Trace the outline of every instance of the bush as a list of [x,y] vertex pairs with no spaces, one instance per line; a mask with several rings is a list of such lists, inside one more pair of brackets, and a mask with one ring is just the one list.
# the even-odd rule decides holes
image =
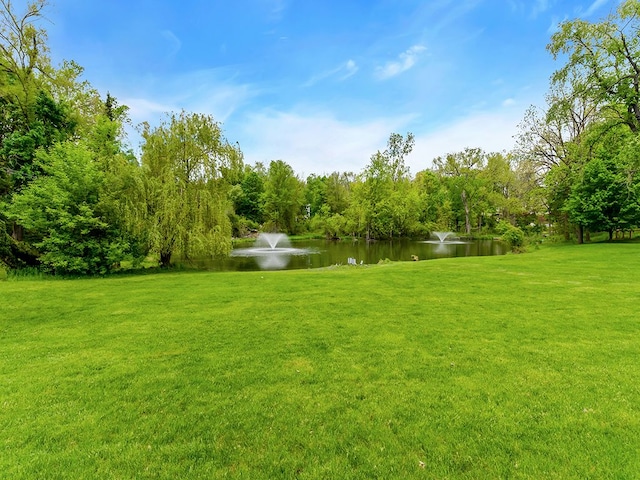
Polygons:
[[110,202],[103,200],[110,194],[105,189],[105,175],[93,159],[93,154],[84,146],[70,143],[56,145],[50,153],[40,152],[38,158],[46,174],[39,177],[14,196],[8,210],[9,217],[21,225],[37,239],[33,243],[40,253],[40,260],[45,271],[57,274],[104,274],[116,268],[120,261],[135,250],[135,242],[123,226],[119,213]]
[[502,240],[507,244],[512,251],[520,251],[524,247],[525,241],[525,235],[522,229],[518,227],[514,226],[508,222],[500,221],[496,228],[497,232],[501,235]]

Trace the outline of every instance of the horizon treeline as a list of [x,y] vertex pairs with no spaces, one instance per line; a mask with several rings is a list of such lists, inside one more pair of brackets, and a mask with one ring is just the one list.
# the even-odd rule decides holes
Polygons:
[[431,166],[411,175],[404,161],[414,147],[414,135],[391,133],[385,150],[374,152],[362,172],[337,172],[300,178],[284,160],[246,165],[239,145],[225,137],[221,124],[208,114],[168,111],[158,126],[138,125],[142,139],[141,152],[137,157],[125,142],[124,125],[128,122],[127,109],[108,93],[103,97],[82,76],[82,67],[70,60],[54,67],[49,60],[46,32],[39,26],[47,0],[36,0],[23,12],[12,11],[11,2],[0,1],[0,261],[12,269],[34,267],[57,274],[102,274],[151,257],[166,268],[178,256],[181,260],[229,254],[233,239],[262,231],[321,234],[331,238],[354,236],[369,240],[425,236],[435,230],[451,230],[470,236],[489,234],[538,234],[551,226],[555,234],[575,235],[580,244],[590,232],[624,232],[640,226],[640,0],[625,0],[612,15],[595,24],[580,20],[563,21],[547,47],[551,55],[566,62],[552,76],[545,107],[531,107],[520,125],[516,148],[509,152],[488,152],[472,147],[424,162]]

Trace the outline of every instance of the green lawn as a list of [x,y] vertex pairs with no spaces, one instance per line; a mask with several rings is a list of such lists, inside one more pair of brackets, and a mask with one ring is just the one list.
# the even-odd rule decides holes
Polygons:
[[588,479],[640,479],[640,243],[604,243],[578,246],[552,246],[524,255],[466,258],[304,271],[239,273],[173,273],[80,280],[10,280],[0,282],[0,479],[273,478]]

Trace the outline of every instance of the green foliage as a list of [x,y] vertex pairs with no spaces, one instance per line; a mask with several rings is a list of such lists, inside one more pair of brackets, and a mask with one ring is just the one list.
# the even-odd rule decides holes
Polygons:
[[465,233],[471,235],[472,223],[472,218],[480,217],[485,212],[483,208],[487,181],[481,174],[486,162],[487,155],[481,150],[476,148],[467,148],[460,152],[453,153],[434,159],[434,166],[443,183],[450,194],[451,207],[457,216],[463,218]]
[[158,127],[153,129],[145,125],[142,132],[144,140],[142,158],[146,194],[147,216],[146,230],[148,234],[150,249],[160,256],[161,266],[169,266],[173,252],[178,252],[184,260],[200,256],[227,255],[231,249],[231,224],[227,214],[230,208],[229,194],[230,184],[228,179],[237,176],[242,169],[242,155],[238,148],[232,145],[224,138],[219,124],[209,116],[182,112],[178,115],[173,114]]
[[245,172],[244,176],[240,185],[240,189],[233,200],[236,214],[241,216],[255,223],[259,224],[263,222],[264,218],[262,202],[262,197],[264,190],[264,178],[262,174],[254,169],[249,168]]
[[131,250],[130,239],[119,229],[120,221],[108,204],[101,201],[101,196],[105,186],[105,174],[99,169],[91,151],[83,145],[70,143],[56,145],[49,153],[42,151],[38,154],[39,164],[46,174],[37,178],[20,192],[14,195],[8,209],[8,216],[24,227],[35,240],[32,244],[41,252],[40,259],[45,269],[57,274],[103,274],[113,269]]
[[352,185],[355,180],[354,175],[350,173],[344,173],[334,172],[325,178],[325,203],[331,212],[343,215],[349,206]]
[[10,180],[13,187],[17,189],[21,187],[38,176],[41,172],[34,161],[36,152],[39,148],[47,149],[56,142],[63,141],[72,135],[75,125],[68,115],[64,106],[50,98],[44,91],[40,91],[35,99],[33,106],[32,120],[28,122],[15,121],[15,116],[7,119],[11,126],[5,129],[7,133],[3,136],[0,151],[0,157],[10,173]]
[[258,231],[260,227],[259,224],[245,217],[234,214],[232,214],[229,216],[231,223],[232,233],[233,237],[238,238],[246,237],[252,233]]
[[408,133],[406,139],[400,134],[391,134],[385,152],[379,151],[372,155],[369,163],[362,173],[360,182],[355,185],[350,196],[351,202],[348,214],[351,223],[358,232],[364,234],[369,238],[390,238],[396,235],[406,235],[411,233],[420,214],[419,197],[408,177],[408,169],[405,165],[404,159],[412,150],[414,142],[413,134]]
[[596,158],[586,163],[580,177],[573,186],[565,208],[572,222],[592,231],[607,231],[612,239],[614,229],[636,228],[640,223],[640,178],[636,170],[626,171],[621,169],[622,164],[614,159]]
[[524,247],[525,243],[525,235],[522,229],[506,221],[500,221],[497,225],[496,230],[501,236],[502,240],[506,243],[512,251],[518,251]]
[[301,210],[304,199],[304,194],[302,182],[296,176],[291,166],[281,160],[271,161],[266,177],[262,199],[265,218],[266,222],[265,229],[292,234],[297,233],[296,219],[301,216]]
[[636,0],[625,0],[619,4],[616,12],[611,14],[606,20],[594,23],[579,19],[563,22],[557,32],[553,34],[548,49],[556,59],[560,55],[568,56],[568,62],[554,74],[552,78],[555,84],[568,85],[572,90],[590,98],[597,105],[606,105],[607,114],[612,116],[636,133],[640,130],[640,64],[640,38],[638,34],[640,27],[640,2]]
[[308,176],[305,185],[305,202],[309,207],[311,216],[315,215],[320,212],[322,206],[326,204],[327,190],[327,176],[320,176],[313,174]]

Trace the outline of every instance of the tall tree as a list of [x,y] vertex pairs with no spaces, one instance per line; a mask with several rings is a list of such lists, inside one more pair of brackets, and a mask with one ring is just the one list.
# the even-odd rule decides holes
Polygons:
[[569,197],[564,207],[573,223],[578,226],[578,242],[583,243],[583,230],[598,231],[607,231],[611,240],[615,230],[635,228],[640,225],[640,171],[638,167],[640,152],[640,142],[637,135],[622,131],[618,128],[603,135],[595,133],[601,140],[592,150],[591,154],[584,166],[574,180]]
[[553,34],[548,49],[556,59],[563,54],[569,56],[566,64],[554,73],[552,80],[555,85],[566,85],[578,96],[591,99],[594,104],[602,106],[610,117],[625,125],[633,132],[640,132],[640,0],[624,0],[619,5],[615,13],[610,14],[604,21],[593,23],[579,19],[563,22],[557,32]]
[[231,248],[231,225],[227,214],[231,207],[228,197],[229,183],[228,178],[239,176],[242,168],[242,155],[238,147],[229,143],[223,135],[220,125],[207,115],[183,113],[172,114],[154,129],[145,124],[142,131],[143,140],[142,157],[147,195],[148,230],[151,250],[159,254],[161,266],[169,266],[173,253],[178,252],[185,260],[197,256],[227,255]]
[[264,185],[266,173],[262,172],[257,168],[252,168],[246,165],[243,179],[240,184],[240,188],[235,203],[235,210],[236,214],[257,223],[262,223],[264,218],[262,206],[262,195],[264,191]]
[[314,174],[312,174],[307,177],[305,184],[305,201],[309,209],[309,214],[312,216],[320,213],[322,206],[326,203],[327,191],[327,185],[328,181],[327,177]]
[[265,184],[263,198],[264,212],[267,224],[267,228],[276,231],[282,231],[290,234],[296,232],[296,219],[301,214],[301,210],[304,200],[304,191],[302,182],[298,179],[290,165],[281,160],[270,161]]
[[450,190],[460,200],[463,212],[465,229],[466,234],[470,234],[472,226],[471,219],[475,209],[479,203],[484,183],[480,173],[484,167],[486,159],[486,154],[479,149],[475,148],[466,148],[465,150],[434,159],[434,166],[441,177],[447,178]]
[[[76,123],[65,100],[54,96],[52,86],[58,73],[50,65],[45,31],[37,25],[43,16],[43,10],[48,2],[39,0],[28,3],[22,13],[14,11],[12,1],[0,0],[0,201],[10,201],[11,194],[23,188],[43,172],[35,158],[38,149],[50,149],[57,141],[63,141],[73,135]],[[37,265],[37,258],[32,255],[33,250],[23,242],[23,227],[10,220],[0,210],[0,258],[10,266]]]
[[352,173],[346,173],[332,172],[326,179],[326,185],[325,202],[330,212],[336,214],[343,214],[349,205],[349,199],[351,192],[351,186],[356,176]]
[[[350,210],[352,220],[364,230],[367,240],[378,237],[391,237],[398,232],[395,226],[408,224],[404,219],[408,218],[406,208],[417,210],[417,206],[410,202],[393,202],[394,192],[405,187],[405,181],[408,180],[409,172],[405,164],[405,158],[412,150],[414,143],[414,136],[409,132],[405,139],[401,134],[392,133],[388,141],[387,147],[383,152],[379,151],[372,155],[369,163],[365,168],[361,176],[361,181],[356,184],[351,197],[352,203]],[[417,196],[411,196],[410,200],[417,200]]]

